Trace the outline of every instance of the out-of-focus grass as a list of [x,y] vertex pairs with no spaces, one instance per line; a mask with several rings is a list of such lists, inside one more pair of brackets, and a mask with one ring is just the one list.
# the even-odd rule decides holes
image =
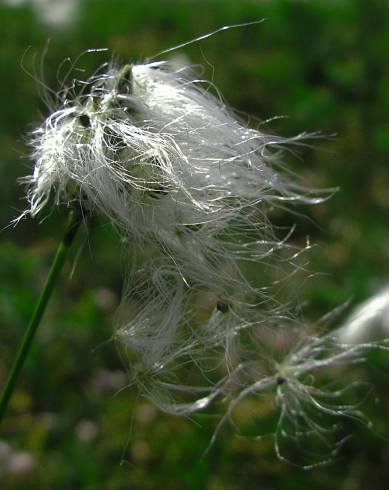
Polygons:
[[[33,79],[26,72],[37,68],[37,79],[43,80],[38,67],[47,42],[51,38],[43,64],[47,86],[55,89],[70,65],[65,62],[58,73],[58,65],[69,56],[73,61],[84,49],[106,47],[121,61],[136,61],[224,25],[268,18],[264,24],[231,30],[177,51],[205,67],[205,77],[212,77],[231,106],[264,120],[274,116],[289,116],[269,122],[267,129],[288,136],[307,130],[331,135],[300,151],[301,161],[291,158],[290,165],[312,186],[341,188],[326,204],[304,209],[302,217],[276,211],[273,218],[279,225],[297,225],[293,240],[303,244],[308,234],[317,246],[311,253],[310,270],[327,273],[305,282],[297,294],[308,303],[305,314],[314,319],[347,300],[363,300],[389,277],[388,241],[389,67],[387,62],[389,5],[379,0],[298,2],[284,1],[227,1],[135,2],[86,0],[69,26],[60,31],[43,24],[32,7],[0,6],[0,59],[2,98],[0,117],[0,163],[1,221],[5,227],[25,205],[16,178],[31,171],[23,137],[47,111],[40,99]],[[307,473],[277,461],[270,437],[259,440],[237,437],[227,427],[204,458],[216,421],[212,415],[201,414],[192,421],[160,414],[126,384],[125,365],[111,339],[114,316],[121,292],[121,246],[107,223],[97,222],[90,234],[81,236],[53,297],[13,399],[9,415],[0,430],[0,478],[2,490],[161,488],[224,490],[262,488],[266,489],[337,488],[347,490],[386,489],[388,448],[385,406],[387,402],[387,360],[373,356],[369,371],[358,368],[358,376],[371,380],[376,390],[365,407],[373,421],[376,433],[350,422],[345,423],[353,435],[332,465]],[[1,294],[0,381],[4,380],[20,341],[65,222],[64,211],[56,211],[43,222],[28,220],[2,231],[0,247]],[[106,60],[106,53],[84,55],[76,65],[89,72]],[[259,402],[242,406],[242,411],[261,413],[266,407]],[[77,248],[82,248],[71,279]],[[266,420],[257,419],[266,433]]]

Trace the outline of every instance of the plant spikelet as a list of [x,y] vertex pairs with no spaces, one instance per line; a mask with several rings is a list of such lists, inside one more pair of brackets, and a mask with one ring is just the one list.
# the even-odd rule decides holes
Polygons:
[[[267,282],[267,267],[282,268],[283,261],[297,266],[301,250],[288,244],[289,232],[283,239],[276,236],[270,219],[269,208],[289,203],[318,203],[321,199],[317,193],[303,187],[284,168],[282,157],[285,146],[304,143],[306,134],[290,138],[277,137],[246,126],[219,97],[211,93],[211,85],[203,80],[186,77],[186,71],[174,69],[166,61],[122,66],[112,66],[82,83],[78,94],[74,87],[60,92],[57,106],[32,136],[34,173],[24,180],[28,185],[29,208],[24,214],[38,215],[52,199],[55,205],[81,203],[83,208],[106,216],[128,245],[132,262],[128,266],[121,319],[118,323],[116,337],[129,352],[134,383],[161,409],[174,414],[188,415],[206,407],[216,399],[229,404],[224,421],[247,396],[273,390],[280,413],[276,431],[276,450],[283,458],[282,439],[297,442],[304,436],[324,437],[326,431],[315,415],[357,415],[353,408],[336,405],[342,391],[321,391],[313,386],[313,373],[359,357],[368,346],[342,346],[326,335],[304,337],[290,306],[276,296],[279,281]],[[286,331],[295,344],[282,362],[270,354],[280,331]],[[270,366],[266,374],[263,364]]]

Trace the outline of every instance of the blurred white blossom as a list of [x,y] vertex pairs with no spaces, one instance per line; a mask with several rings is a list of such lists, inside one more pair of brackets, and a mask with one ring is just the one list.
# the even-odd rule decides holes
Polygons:
[[36,466],[36,462],[34,458],[30,453],[22,451],[23,452],[13,452],[10,456],[5,467],[5,473],[11,475],[15,477],[22,477],[27,474],[33,471]]
[[85,419],[81,419],[77,424],[75,428],[75,432],[78,439],[82,442],[87,443],[93,441],[97,436],[99,431],[97,425],[93,421]]
[[77,19],[82,2],[81,0],[4,0],[5,4],[15,7],[30,6],[38,17],[42,23],[54,29],[61,30],[70,27]]

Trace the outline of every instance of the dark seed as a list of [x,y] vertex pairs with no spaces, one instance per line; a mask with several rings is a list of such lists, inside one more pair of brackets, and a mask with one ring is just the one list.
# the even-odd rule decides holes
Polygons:
[[130,94],[132,89],[132,68],[130,65],[126,65],[121,72],[118,84],[117,89],[119,93]]
[[189,232],[195,232],[199,231],[202,227],[202,224],[188,224],[184,225],[185,229]]
[[150,158],[147,163],[152,166],[159,168],[163,167],[162,166],[158,158],[154,156]]
[[278,376],[276,379],[277,386],[278,384],[279,386],[284,384],[286,382],[286,378],[285,378],[282,376]]
[[218,300],[216,306],[217,310],[223,313],[227,313],[229,311],[230,305],[227,303],[221,300]]
[[152,198],[157,199],[168,194],[168,193],[167,189],[163,186],[162,185],[158,185],[153,189],[148,192],[149,196]]
[[81,114],[79,117],[79,121],[81,125],[85,128],[90,128],[91,126],[91,122],[89,116],[86,114]]

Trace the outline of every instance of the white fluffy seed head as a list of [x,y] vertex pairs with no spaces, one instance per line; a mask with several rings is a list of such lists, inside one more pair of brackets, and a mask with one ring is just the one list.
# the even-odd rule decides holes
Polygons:
[[203,223],[229,221],[239,209],[261,202],[272,202],[278,199],[305,200],[304,196],[297,194],[295,185],[279,175],[272,167],[279,147],[285,140],[263,134],[240,123],[223,103],[203,88],[201,80],[184,80],[179,73],[170,72],[166,63],[152,63],[110,69],[106,74],[87,80],[88,94],[81,93],[71,101],[66,93],[62,96],[62,106],[45,120],[43,125],[35,131],[33,138],[35,169],[33,176],[27,179],[30,185],[30,212],[34,215],[41,211],[54,190],[58,202],[68,203],[75,199],[87,199],[89,206],[95,206],[112,220],[134,233],[143,235],[149,231],[151,214],[172,225]]
[[[294,321],[288,307],[273,294],[281,282],[258,281],[271,258],[273,267],[279,267],[282,251],[291,248],[289,262],[296,260],[300,252],[275,235],[268,213],[269,206],[288,202],[319,202],[313,193],[302,188],[282,170],[281,151],[287,143],[298,143],[305,135],[285,139],[268,135],[244,125],[220,99],[212,94],[203,80],[185,78],[180,70],[171,70],[166,62],[112,67],[82,83],[82,91],[75,96],[71,90],[61,92],[60,105],[33,134],[32,143],[35,166],[33,175],[25,179],[29,186],[29,213],[35,217],[52,198],[56,204],[70,205],[74,202],[106,216],[126,239],[130,236],[131,250],[122,310],[116,337],[131,355],[133,378],[145,395],[165,411],[176,414],[189,414],[206,407],[219,396],[231,404],[226,417],[241,400],[264,389],[275,389],[281,407],[280,426],[292,420],[294,411],[302,409],[300,396],[318,408],[313,388],[300,379],[316,369],[351,358],[359,349],[328,350],[322,336],[316,337],[282,363],[275,362],[262,339],[266,335],[271,337],[282,327],[287,330]],[[259,376],[257,366],[265,361],[274,366],[273,373]],[[287,432],[292,439],[303,430],[297,426]],[[301,415],[308,433],[312,420]]]

